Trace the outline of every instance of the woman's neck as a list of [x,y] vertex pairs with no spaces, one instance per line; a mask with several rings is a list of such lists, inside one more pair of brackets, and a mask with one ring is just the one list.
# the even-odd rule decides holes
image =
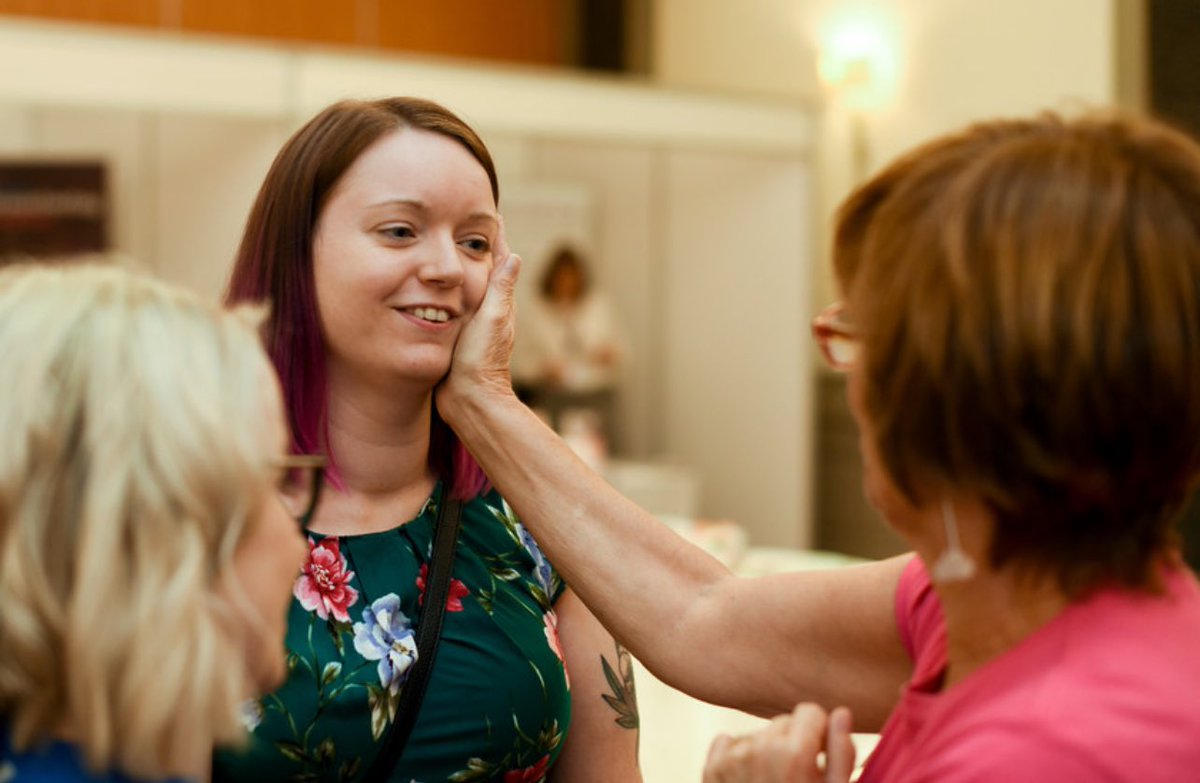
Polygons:
[[950,687],[1013,648],[1061,614],[1069,602],[1052,578],[1016,573],[1010,567],[998,572],[990,569],[977,558],[977,573],[971,580],[961,583],[935,584],[944,612],[947,634],[947,669],[943,686]]
[[393,527],[414,517],[435,485],[436,478],[428,462],[430,443],[433,392],[427,389],[416,392],[402,388],[384,391],[367,386],[347,383],[331,377],[328,407],[329,437],[342,485],[341,490],[332,490],[323,496],[312,528],[319,532],[334,534],[364,533]]
[[[988,556],[993,540],[995,522],[982,503],[958,496],[953,503],[956,530],[962,548],[975,564],[974,575],[964,581],[933,582],[945,616],[947,639],[947,669],[943,685],[948,688],[1014,647],[1060,614],[1069,602],[1052,576],[1025,570],[1016,570],[1010,565],[997,569],[992,567]],[[939,504],[934,504],[914,545],[929,569],[947,549],[944,513]]]

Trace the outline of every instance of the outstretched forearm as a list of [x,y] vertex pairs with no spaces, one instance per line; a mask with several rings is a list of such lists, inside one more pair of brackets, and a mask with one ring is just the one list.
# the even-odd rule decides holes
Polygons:
[[865,727],[877,726],[890,709],[911,663],[900,643],[892,613],[895,586],[906,561],[899,559],[860,567],[756,579],[736,578],[712,556],[682,538],[618,492],[582,462],[565,443],[513,395],[508,367],[514,336],[513,317],[515,282],[520,259],[501,251],[483,303],[460,334],[451,371],[437,390],[437,408],[527,525],[568,583],[611,633],[661,680],[698,698],[766,715],[790,711],[796,702],[809,699],[830,708],[847,703]]
[[731,574],[720,562],[686,541],[614,489],[603,478],[588,468],[552,430],[511,394],[498,393],[487,395],[440,396],[439,410],[527,526],[561,574],[607,628],[651,670],[668,682],[687,676],[677,653],[681,638],[700,629],[687,629],[695,608]]
[[659,679],[697,698],[763,715],[790,711],[798,701],[811,700],[827,706],[850,705],[866,730],[876,730],[891,708],[911,664],[899,643],[892,615],[894,588],[907,557],[850,568],[806,572],[759,579],[738,578],[706,552],[687,541],[618,492],[577,458],[558,436],[512,395],[500,393],[438,400],[442,413],[531,531],[556,568],[607,629]]

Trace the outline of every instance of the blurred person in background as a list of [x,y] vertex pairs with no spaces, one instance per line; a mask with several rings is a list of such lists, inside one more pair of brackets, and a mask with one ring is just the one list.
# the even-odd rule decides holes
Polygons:
[[[328,456],[328,484],[309,526],[309,558],[296,582],[288,629],[288,682],[253,706],[250,747],[216,754],[213,778],[223,781],[304,780],[372,780],[639,781],[631,660],[559,578],[514,513],[441,419],[432,392],[447,370],[463,322],[480,304],[501,239],[496,171],[484,143],[462,120],[440,105],[410,97],[335,103],[303,126],[278,153],[252,209],[227,292],[228,302],[270,302],[272,309],[264,331],[267,348],[281,376],[294,451]],[[417,627],[429,604],[425,597],[442,510],[461,503],[461,523],[436,657],[419,710],[405,708],[406,683],[419,665]],[[416,719],[406,740],[398,730],[397,713]]]
[[813,331],[830,363],[849,373],[848,398],[860,431],[866,496],[914,553],[858,566],[744,579],[678,537],[586,469],[509,390],[505,357],[512,340],[511,302],[516,260],[500,265],[481,309],[459,342],[453,370],[438,392],[438,408],[510,501],[569,582],[619,639],[665,682],[704,700],[779,719],[758,734],[717,740],[710,752],[705,781],[845,781],[851,772],[850,724],[882,736],[860,779],[867,781],[1175,781],[1193,778],[1200,761],[1200,588],[1180,557],[1173,522],[1200,468],[1200,149],[1182,134],[1145,119],[1044,117],[988,122],[934,140],[895,161],[853,193],[839,211],[833,260],[845,299],[816,318]]
[[207,780],[212,743],[242,741],[241,704],[284,680],[286,604],[306,547],[293,515],[301,516],[314,466],[296,466],[285,450],[288,443],[279,390],[250,318],[222,311],[180,291],[112,267],[16,265],[0,271],[0,373],[5,391],[0,418],[0,627],[0,781]]
[[576,437],[580,428],[593,428],[604,440],[606,448],[612,445],[616,383],[624,351],[614,312],[609,300],[594,286],[591,273],[581,253],[571,245],[561,245],[553,251],[539,280],[537,298],[521,310],[520,339],[515,347],[513,373],[518,392],[533,407],[544,413],[553,428],[565,435]]

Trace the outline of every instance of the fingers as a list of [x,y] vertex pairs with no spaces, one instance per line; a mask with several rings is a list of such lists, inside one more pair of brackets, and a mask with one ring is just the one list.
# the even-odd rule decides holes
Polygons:
[[702,779],[703,783],[721,783],[725,780],[730,780],[733,778],[722,778],[726,771],[727,758],[735,741],[729,734],[721,734],[715,738],[709,749]]
[[522,262],[520,256],[510,253],[501,262],[494,267],[489,277],[489,294],[494,290],[507,301],[512,297],[515,291],[515,286]]
[[705,770],[704,783],[821,783],[827,779],[817,764],[818,756],[824,748],[829,722],[823,709],[813,704],[800,704],[792,713],[775,718],[769,725],[754,733],[734,738],[723,736],[717,738],[710,748]]
[[508,243],[504,218],[500,215],[498,232],[493,247],[493,265],[489,278],[488,287],[483,306],[500,307],[500,312],[506,312],[512,308],[516,282],[521,263],[520,257],[512,253]]
[[825,783],[844,783],[849,780],[854,771],[855,757],[855,748],[851,737],[852,727],[852,715],[847,707],[838,707],[830,714],[825,745]]
[[507,240],[505,220],[502,215],[498,215],[498,230],[496,238],[493,243],[493,265],[498,266],[504,262],[511,253],[511,250]]
[[452,411],[455,399],[475,398],[481,393],[512,394],[509,366],[515,338],[515,289],[521,261],[519,257],[509,251],[502,222],[493,246],[496,262],[492,267],[484,297],[478,308],[463,319],[449,373],[439,386],[438,395],[439,410],[445,415]]

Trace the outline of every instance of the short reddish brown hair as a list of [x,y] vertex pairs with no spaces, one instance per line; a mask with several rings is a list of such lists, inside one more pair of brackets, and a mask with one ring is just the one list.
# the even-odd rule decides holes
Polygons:
[[1138,587],[1156,585],[1154,563],[1175,541],[1171,521],[1193,484],[1200,452],[1200,149],[1182,134],[1150,120],[1094,116],[1070,120],[1049,114],[1035,119],[983,123],[928,143],[889,166],[848,198],[839,214],[834,246],[834,264],[861,342],[863,403],[884,467],[911,502],[927,502],[921,493],[939,484],[962,488],[984,499],[997,521],[990,557],[995,566],[1009,562],[1054,575],[1068,594],[1077,595],[1108,581]]

